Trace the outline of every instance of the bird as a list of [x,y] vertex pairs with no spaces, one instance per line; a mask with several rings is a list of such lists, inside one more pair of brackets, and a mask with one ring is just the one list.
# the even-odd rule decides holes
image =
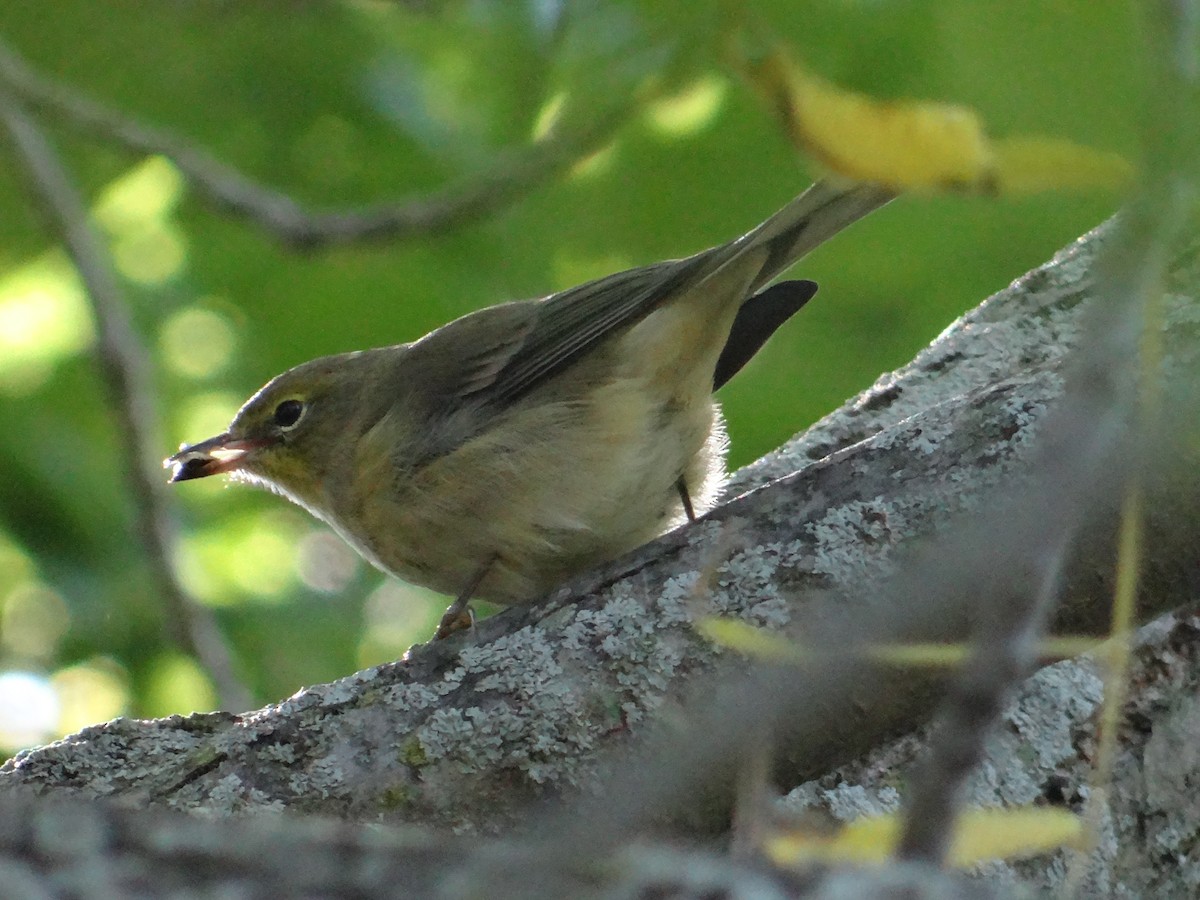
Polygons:
[[608,562],[701,515],[716,502],[725,479],[726,432],[714,392],[736,374],[778,328],[813,296],[818,286],[807,280],[770,282],[794,262],[847,226],[893,199],[882,185],[819,180],[749,233],[694,255],[625,270],[537,299],[506,302],[469,313],[412,342],[326,356],[297,365],[272,379],[244,403],[225,432],[181,449],[164,461],[175,483],[224,473],[277,492],[322,520],[374,566],[401,579],[453,597],[435,636],[444,637],[468,623],[473,598],[508,606],[530,604],[581,571]]

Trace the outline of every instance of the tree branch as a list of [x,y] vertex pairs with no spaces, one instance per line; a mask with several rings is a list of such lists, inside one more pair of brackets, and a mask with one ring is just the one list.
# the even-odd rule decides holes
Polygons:
[[[215,823],[161,811],[134,811],[103,803],[51,802],[9,797],[0,802],[0,871],[6,898],[71,898],[77,900],[154,897],[187,900],[201,896],[272,900],[330,897],[427,898],[486,897],[490,900],[613,900],[666,897],[676,900],[711,900],[715,897],[753,897],[757,900],[830,900],[847,897],[874,900],[988,899],[997,895],[969,883],[967,879],[913,866],[904,871],[837,871],[804,878],[772,869],[761,862],[732,863],[717,852],[654,846],[632,846],[583,868],[564,863],[545,846],[349,825],[326,820],[274,817],[253,821]],[[473,874],[446,876],[464,859],[479,863]]]
[[[691,690],[714,690],[701,676],[719,665],[715,652],[694,632],[693,623],[706,615],[735,615],[775,627],[797,626],[819,646],[840,647],[847,622],[906,620],[906,639],[966,638],[978,583],[954,593],[958,607],[929,610],[919,600],[932,590],[949,589],[947,569],[881,602],[878,589],[921,541],[1026,474],[1033,435],[1063,387],[1056,363],[1078,339],[1078,320],[1089,305],[1091,260],[1108,232],[1102,228],[969,314],[905,369],[889,376],[796,442],[798,451],[865,427],[874,434],[754,493],[735,498],[702,520],[556,592],[539,606],[510,610],[480,624],[475,639],[416,648],[406,660],[304,691],[276,706],[243,715],[102,724],[54,746],[20,754],[0,771],[0,786],[26,784],[88,796],[122,796],[144,803],[225,813],[279,807],[491,831],[521,818],[530,801],[597,785],[606,751],[623,747]],[[876,670],[841,650],[804,681],[819,707],[787,710],[798,730],[786,743],[789,783],[814,776],[867,750],[883,736],[921,721],[935,692],[928,674]],[[1172,480],[1162,465],[1148,488],[1154,501],[1142,610],[1146,616],[1187,602],[1196,595],[1200,526],[1195,468]],[[1067,600],[1056,619],[1060,631],[1103,634],[1107,625],[1115,512],[1093,506],[1093,516],[1066,566]],[[1199,364],[1183,284],[1195,287],[1194,247],[1183,257],[1171,317],[1171,359],[1186,380]],[[777,696],[766,691],[751,711],[770,706]],[[714,711],[731,710],[708,694]]]
[[50,143],[23,110],[19,102],[0,86],[0,117],[29,176],[33,192],[45,210],[48,221],[61,238],[81,278],[97,324],[97,363],[108,390],[118,427],[119,446],[140,540],[152,575],[165,605],[164,629],[170,641],[195,658],[214,683],[225,708],[242,709],[251,702],[250,694],[237,678],[230,651],[210,611],[193,599],[179,583],[170,559],[177,532],[163,495],[164,482],[157,460],[161,444],[145,356],[105,252],[89,222],[87,209]]
[[27,105],[52,113],[71,125],[89,131],[139,153],[158,154],[170,159],[198,192],[218,209],[247,219],[292,247],[310,249],[368,239],[403,239],[447,229],[502,208],[550,181],[602,146],[627,118],[630,104],[621,104],[590,118],[588,126],[571,134],[558,127],[527,147],[503,155],[489,172],[467,178],[436,193],[356,208],[337,210],[308,208],[285,192],[260,184],[190,142],[166,130],[148,126],[81,95],[40,75],[10,46],[0,40],[0,79]]
[[[1140,534],[1143,467],[1135,467],[1129,435],[1160,432],[1162,423],[1149,407],[1156,404],[1161,359],[1158,351],[1162,300],[1171,249],[1178,244],[1200,194],[1194,168],[1193,117],[1182,113],[1194,96],[1197,77],[1194,23],[1182,7],[1162,6],[1150,13],[1156,27],[1148,28],[1153,57],[1162,60],[1157,93],[1169,114],[1158,117],[1147,131],[1142,186],[1117,223],[1113,240],[1097,263],[1099,278],[1094,308],[1060,408],[1050,417],[1035,466],[1036,492],[1054,499],[1037,523],[1030,523],[1030,546],[1014,561],[1023,566],[1027,588],[1013,592],[1010,602],[991,606],[982,618],[971,660],[948,692],[927,758],[914,777],[898,857],[940,864],[948,853],[963,786],[982,760],[987,737],[1011,690],[1034,669],[1037,645],[1056,602],[1064,555],[1095,506],[1087,496],[1099,488],[1123,497],[1123,534]],[[1140,560],[1128,553],[1139,541],[1126,541],[1126,558],[1116,561],[1134,581],[1127,581],[1126,595],[1134,595]],[[1128,628],[1131,604],[1125,601],[1123,628]],[[1104,735],[1108,747],[1116,736]],[[1112,775],[1102,768],[1099,778]]]

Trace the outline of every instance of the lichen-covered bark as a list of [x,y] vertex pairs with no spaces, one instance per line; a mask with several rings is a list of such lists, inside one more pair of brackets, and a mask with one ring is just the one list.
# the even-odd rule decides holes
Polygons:
[[767,490],[738,500],[707,520],[642,552],[580,595],[564,592],[542,607],[503,615],[481,626],[477,638],[419,650],[410,659],[303,691],[275,706],[238,716],[109,723],[14,759],[3,771],[3,783],[29,783],[96,796],[134,796],[141,802],[222,812],[290,808],[344,815],[479,828],[496,827],[536,797],[589,784],[597,749],[625,740],[662,706],[678,699],[691,673],[713,665],[715,654],[693,627],[703,616],[732,615],[777,628],[799,615],[815,621],[818,605],[852,603],[851,587],[886,571],[897,548],[971,502],[974,492],[1014,473],[1037,411],[1052,395],[1052,378],[1005,384],[934,408]]
[[649,846],[631,847],[606,863],[587,865],[561,857],[545,846],[376,829],[325,820],[270,816],[220,824],[158,810],[126,810],[114,805],[8,796],[0,804],[0,891],[6,900],[140,900],[144,898],[279,900],[283,898],[384,898],[485,897],[492,900],[571,897],[575,900],[615,900],[668,896],[674,900],[711,900],[716,897],[752,897],[756,900],[816,900],[851,897],[865,900],[902,896],[910,900],[959,897],[983,900],[998,895],[973,888],[962,875],[915,866],[797,876],[754,862],[732,862],[723,854]]
[[[0,797],[19,788],[87,798],[108,797],[217,815],[286,809],[478,831],[498,831],[522,817],[530,802],[594,786],[602,754],[641,735],[651,720],[669,719],[696,677],[733,663],[699,637],[694,625],[705,617],[726,614],[780,630],[802,622],[805,635],[829,633],[841,622],[871,612],[873,592],[921,540],[983,503],[999,487],[1020,483],[1040,420],[1061,390],[1060,364],[1074,342],[1089,293],[1088,268],[1103,234],[1097,231],[964,317],[908,366],[888,376],[773,456],[738,474],[734,498],[700,521],[558,591],[534,608],[510,610],[481,624],[474,635],[414,650],[406,660],[311,688],[263,710],[145,722],[116,720],[19,756],[0,769]],[[898,728],[918,724],[931,699],[915,678],[897,674],[842,713],[837,736],[808,734],[789,752],[795,778],[846,762]],[[1196,597],[1199,535],[1193,481],[1159,484],[1152,522],[1144,612],[1171,608]],[[1112,519],[1103,519],[1080,544],[1062,620],[1073,631],[1105,629]],[[1170,309],[1171,365],[1186,374],[1195,363],[1195,301],[1179,294]],[[965,636],[969,609],[937,622],[937,637]]]
[[[1138,642],[1122,717],[1112,781],[1098,796],[1095,767],[1099,707],[1104,695],[1103,666],[1090,657],[1060,662],[1039,672],[1024,685],[991,738],[987,759],[971,780],[967,801],[971,806],[1055,806],[1081,812],[1086,799],[1103,797],[1095,846],[1081,859],[1070,849],[1033,860],[982,865],[975,873],[993,886],[1062,890],[1072,866],[1079,866],[1078,897],[1194,897],[1200,894],[1200,801],[1194,789],[1200,773],[1200,620],[1193,615],[1169,615],[1145,628]],[[783,802],[794,813],[822,812],[840,821],[898,810],[901,798],[896,788],[897,773],[908,771],[923,752],[928,729],[921,729],[796,788]]]

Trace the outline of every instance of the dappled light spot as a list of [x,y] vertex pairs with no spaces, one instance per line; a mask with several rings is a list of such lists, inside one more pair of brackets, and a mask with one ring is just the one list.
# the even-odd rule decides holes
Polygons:
[[155,660],[143,696],[143,713],[150,716],[162,716],[212,711],[218,707],[215,690],[207,677],[192,658],[177,654],[163,654]]
[[567,175],[567,180],[586,180],[598,177],[608,172],[612,167],[616,157],[619,144],[617,141],[611,141],[601,148],[577,161],[570,169]]
[[446,597],[431,591],[389,579],[368,596],[364,606],[365,631],[358,650],[358,665],[369,666],[396,659],[414,643],[426,640],[430,637],[443,609],[449,601]]
[[215,435],[224,431],[239,408],[242,398],[232,393],[214,391],[194,396],[180,406],[176,425],[180,435]]
[[326,593],[338,593],[345,589],[358,571],[358,556],[348,545],[335,535],[324,529],[314,529],[300,541],[296,555],[296,567],[300,580],[310,588]]
[[93,337],[93,326],[77,276],[73,268],[61,252],[52,251],[25,265],[15,269],[0,279],[0,392],[13,396],[26,395],[41,387],[57,363],[89,347]]
[[228,559],[228,569],[234,584],[245,593],[264,600],[284,600],[287,589],[295,584],[294,559],[296,543],[296,518],[292,515],[271,513],[259,517],[253,528],[238,541],[238,547]]
[[223,313],[197,306],[190,306],[175,313],[167,319],[160,332],[159,342],[164,361],[168,368],[181,375],[194,378],[210,377],[225,368],[231,360],[236,338],[232,324]]
[[531,140],[540,140],[546,137],[552,129],[558,125],[567,99],[566,91],[560,91],[548,99],[543,105],[535,117],[531,135]]
[[238,516],[185,536],[180,545],[178,557],[180,578],[189,590],[203,602],[211,606],[231,606],[248,602],[271,603],[286,601],[289,590],[297,583],[296,552],[307,523],[301,514],[286,510]]
[[97,658],[86,662],[61,669],[52,676],[51,682],[58,696],[59,710],[57,733],[61,736],[73,733],[89,725],[107,721],[127,712],[130,700],[128,675],[116,662],[106,658]]
[[0,613],[0,642],[5,652],[19,659],[30,661],[47,660],[53,656],[61,639],[68,630],[70,623],[70,612],[62,597],[40,582],[29,579],[4,596]]
[[150,223],[162,220],[172,214],[182,196],[184,181],[176,167],[163,156],[155,156],[147,159],[110,183],[101,193],[92,211],[97,222],[110,233],[117,234],[142,228]]
[[709,126],[716,118],[720,111],[728,91],[728,82],[715,75],[707,75],[698,79],[678,93],[655,101],[646,110],[646,120],[651,127],[662,135],[678,138],[689,136]]
[[34,562],[25,550],[12,541],[5,533],[0,532],[0,597],[34,579],[35,575]]
[[51,683],[44,675],[23,671],[7,671],[0,674],[0,747],[11,750],[45,742],[55,735],[59,720],[60,710],[59,698]]
[[186,261],[186,241],[170,219],[182,196],[184,181],[175,166],[163,157],[155,156],[149,158],[109,184],[101,194],[92,211],[96,220],[111,237],[114,266],[125,278],[142,285],[153,286],[163,284],[177,275]]
[[114,262],[119,272],[130,281],[146,286],[157,286],[169,281],[179,273],[186,260],[186,245],[182,234],[173,224],[163,222],[123,233],[114,238],[112,249]]
[[585,181],[589,179],[598,178],[608,172],[616,161],[619,144],[616,139],[611,141],[574,164],[566,175],[566,181]]
[[207,544],[202,535],[192,534],[184,534],[174,548],[174,556],[175,573],[181,585],[188,594],[206,605],[213,606],[228,605],[237,601],[230,593],[222,588],[222,581],[214,570],[208,568],[208,559],[211,554],[207,550]]

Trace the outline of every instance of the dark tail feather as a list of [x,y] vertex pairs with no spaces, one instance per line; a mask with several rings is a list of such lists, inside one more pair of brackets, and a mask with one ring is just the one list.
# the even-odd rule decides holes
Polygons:
[[748,299],[738,310],[727,341],[718,360],[714,373],[713,391],[718,390],[734,376],[761,348],[777,329],[810,300],[817,290],[816,282],[804,280],[779,282]]
[[736,244],[769,247],[768,258],[751,288],[756,290],[804,256],[842,230],[890,201],[895,195],[883,187],[868,183],[844,184],[822,179],[757,228],[739,240]]

